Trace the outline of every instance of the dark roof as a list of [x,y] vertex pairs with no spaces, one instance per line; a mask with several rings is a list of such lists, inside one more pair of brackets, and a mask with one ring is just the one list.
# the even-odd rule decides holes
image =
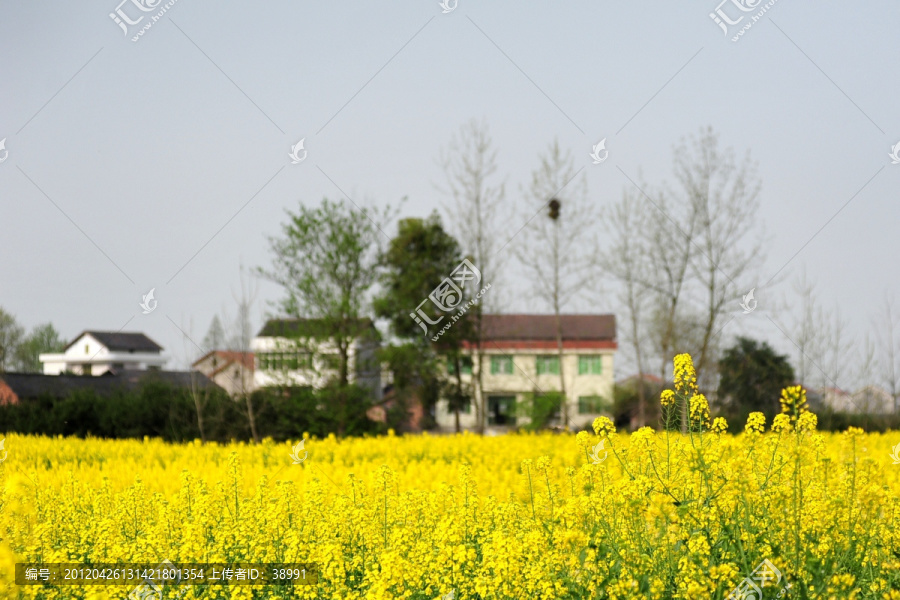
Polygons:
[[90,376],[68,375],[47,375],[31,373],[0,373],[0,381],[4,382],[16,395],[21,400],[48,397],[61,399],[76,391],[90,389],[101,395],[109,395],[120,390],[134,390],[142,384],[157,381],[177,387],[190,387],[193,379],[200,388],[205,389],[219,387],[199,372],[151,371],[134,371],[123,371],[116,375]]
[[[257,337],[313,338],[323,339],[330,337],[330,333],[326,328],[322,319],[290,318],[286,319],[269,319],[260,331]],[[356,321],[357,328],[361,331],[374,330],[374,324],[370,318],[361,318]]]
[[82,337],[87,334],[93,337],[102,344],[112,351],[160,352],[163,348],[144,334],[136,332],[105,332],[101,331],[85,330],[73,339],[65,348],[64,352],[78,341]]
[[[540,341],[556,339],[556,319],[554,315],[532,314],[484,314],[483,319],[483,332],[486,340],[501,341]],[[616,324],[614,315],[587,315],[565,314],[560,316],[563,340],[616,340]]]

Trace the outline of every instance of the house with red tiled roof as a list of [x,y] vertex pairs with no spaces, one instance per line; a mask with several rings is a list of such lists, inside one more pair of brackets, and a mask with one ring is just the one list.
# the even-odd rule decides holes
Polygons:
[[233,397],[241,396],[254,390],[255,356],[253,352],[246,352],[222,350],[213,350],[204,355],[192,364],[193,369],[203,374],[215,383],[224,389]]
[[[478,366],[476,349],[468,347],[461,369],[463,383],[474,389],[474,381],[480,368],[482,375],[482,405],[486,406],[485,424],[488,430],[503,431],[524,424],[520,405],[536,395],[560,391],[560,372],[565,383],[570,428],[575,430],[590,426],[596,417],[609,414],[613,399],[614,377],[614,359],[617,348],[615,315],[605,314],[575,314],[561,315],[562,361],[558,353],[556,316],[552,315],[532,314],[485,314],[483,318],[484,339],[482,364]],[[456,414],[449,410],[447,401],[440,401],[436,407],[435,418],[440,429],[450,431],[454,430]],[[460,415],[460,427],[468,429],[477,428],[476,412],[471,405],[466,405]],[[563,425],[562,413],[551,418],[550,425]],[[447,363],[448,378],[455,378],[455,366]]]

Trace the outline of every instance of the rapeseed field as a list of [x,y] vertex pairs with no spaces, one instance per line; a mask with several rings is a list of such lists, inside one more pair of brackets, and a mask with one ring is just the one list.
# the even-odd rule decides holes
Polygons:
[[472,435],[305,439],[302,449],[287,443],[167,444],[157,440],[105,441],[7,435],[0,471],[0,592],[4,598],[124,598],[133,590],[126,586],[17,586],[14,581],[15,562],[143,563],[302,562],[318,564],[317,583],[297,587],[205,586],[165,590],[166,598],[452,599],[637,599],[778,598],[900,599],[900,464],[894,464],[900,434],[819,433],[801,387],[784,389],[781,413],[769,424],[760,412],[752,414],[738,435],[725,433],[726,423],[710,418],[708,402],[698,391],[689,355],[675,358],[675,389],[660,397],[670,429],[619,434],[607,418],[596,419],[593,432],[525,434],[490,437]]

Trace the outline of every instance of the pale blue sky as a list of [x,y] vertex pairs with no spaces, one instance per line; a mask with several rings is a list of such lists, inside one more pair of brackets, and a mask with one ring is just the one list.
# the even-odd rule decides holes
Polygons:
[[[776,271],[830,221],[787,267],[793,273],[805,265],[827,304],[838,306],[861,338],[886,290],[900,296],[895,256],[900,255],[900,165],[892,165],[887,153],[900,139],[900,80],[895,61],[900,4],[882,0],[860,7],[846,3],[781,0],[735,44],[707,16],[717,7],[713,1],[618,3],[576,1],[558,4],[460,1],[453,12],[443,15],[437,1],[320,3],[275,1],[260,5],[180,0],[134,44],[109,17],[117,2],[25,3],[0,0],[0,130],[10,156],[0,166],[0,304],[28,327],[50,320],[69,338],[85,328],[142,330],[166,347],[177,367],[186,351],[175,321],[201,339],[214,313],[231,304],[239,285],[239,265],[267,265],[266,235],[278,232],[284,209],[342,196],[382,204],[409,196],[404,215],[426,215],[441,205],[436,154],[460,125],[472,116],[489,122],[513,203],[542,149],[555,137],[584,164],[591,197],[602,206],[617,200],[629,182],[619,170],[655,181],[669,177],[673,144],[709,124],[740,154],[749,149],[758,164],[763,186],[760,215],[770,236],[763,280]],[[730,326],[726,333],[754,332],[786,351],[789,346],[758,312]],[[280,291],[262,281],[256,326]],[[610,159],[595,167],[588,156],[592,144],[606,136]],[[581,311],[616,311],[611,300],[600,298],[572,307]],[[155,287],[159,306],[149,315],[140,314],[140,296]],[[309,156],[292,166],[287,151],[303,136]],[[510,310],[544,310],[521,301]],[[132,16],[140,14],[129,1],[122,9]],[[771,298],[757,294],[762,310]]]

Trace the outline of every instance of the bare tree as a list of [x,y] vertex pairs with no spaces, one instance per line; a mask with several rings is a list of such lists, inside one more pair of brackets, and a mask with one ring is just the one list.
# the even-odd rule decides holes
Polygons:
[[877,328],[880,356],[881,378],[893,400],[893,411],[897,413],[900,400],[900,312],[895,306],[895,300],[891,295],[885,295],[883,310],[880,323]]
[[644,380],[646,369],[645,331],[648,300],[644,283],[649,279],[646,243],[642,235],[645,212],[638,195],[626,190],[622,198],[607,214],[604,222],[611,239],[610,246],[604,251],[598,251],[599,263],[602,272],[614,278],[619,284],[619,301],[624,306],[627,316],[628,328],[625,336],[632,349],[638,372],[638,428],[646,424],[646,404]]
[[[710,128],[706,128],[675,149],[675,170],[687,210],[695,216],[696,234],[696,252],[690,253],[692,270],[705,298],[702,321],[702,336],[696,365],[699,372],[709,374],[715,371],[709,367],[715,364],[714,336],[719,322],[727,307],[739,295],[736,284],[762,256],[762,240],[756,218],[759,206],[758,198],[761,186],[754,165],[747,156],[738,166],[731,149],[719,150],[718,135]],[[753,234],[758,234],[755,240],[748,240]]]
[[[209,387],[200,385],[199,378],[200,374],[192,367],[196,359],[191,359],[192,355],[204,356],[216,347],[210,348],[205,339],[202,346],[196,344],[193,332],[193,319],[190,319],[187,326],[182,325],[177,327],[181,331],[184,353],[190,372],[190,384],[189,393],[194,404],[198,428],[202,443],[206,442],[204,411],[209,399]],[[192,351],[191,347],[196,348],[196,352]],[[214,319],[218,323],[218,316]]]
[[14,316],[0,308],[0,372],[3,372],[7,367],[12,365],[13,358],[16,350],[21,341],[24,334],[24,330],[17,322]]
[[[863,404],[856,407],[866,414],[870,414],[874,412],[882,412],[884,408],[881,404],[881,399],[877,393],[877,388],[873,385],[878,365],[877,351],[874,343],[867,333],[862,344],[862,352],[859,364],[855,374],[855,380],[854,388],[859,391],[853,395]],[[844,356],[844,361],[848,358]]]
[[827,322],[821,324],[827,333],[827,343],[825,357],[822,365],[823,373],[823,385],[830,381],[836,387],[840,387],[840,383],[844,381],[847,369],[851,363],[849,359],[853,352],[854,346],[854,340],[847,335],[848,322],[841,317],[840,308],[836,307],[833,311],[828,311],[829,318]]
[[252,320],[251,312],[258,294],[258,288],[256,282],[252,279],[245,278],[245,269],[241,265],[240,288],[240,294],[233,294],[237,308],[237,314],[233,324],[233,329],[231,334],[232,346],[240,352],[241,359],[239,387],[236,394],[244,400],[250,429],[255,443],[259,443],[260,439],[256,425],[255,412],[251,399],[252,382],[248,383],[247,379],[249,370],[246,365],[251,361],[251,341],[253,337]]
[[[533,294],[553,311],[556,323],[556,336],[563,424],[569,425],[569,403],[565,375],[561,319],[562,309],[588,286],[591,274],[589,266],[594,263],[591,248],[595,245],[590,238],[597,219],[596,212],[588,200],[586,180],[579,176],[571,152],[561,152],[558,141],[554,141],[541,157],[538,167],[533,171],[530,184],[523,192],[528,200],[526,213],[529,217],[537,211],[538,215],[530,219],[514,245],[514,251],[532,285]],[[539,214],[549,207],[549,218]]]
[[821,325],[831,318],[818,303],[815,283],[810,280],[804,270],[793,286],[797,298],[793,301],[786,304],[796,306],[792,325],[787,328],[790,333],[790,337],[796,347],[796,373],[800,384],[807,386],[811,383],[814,370],[824,373],[824,369],[820,365],[824,363],[828,345],[828,333]]
[[650,334],[657,349],[657,355],[660,361],[660,377],[665,381],[668,365],[672,362],[673,349],[678,346],[680,315],[683,311],[681,304],[691,276],[690,270],[697,227],[696,213],[689,208],[685,210],[671,203],[664,194],[658,192],[652,200],[645,191],[641,193],[654,207],[644,211],[644,237],[649,264],[648,277],[642,285],[651,292],[653,307]]
[[[464,124],[440,153],[439,162],[445,174],[447,186],[442,190],[452,201],[445,208],[451,231],[461,244],[463,252],[471,256],[483,277],[493,284],[499,283],[504,257],[500,251],[504,246],[502,233],[505,229],[505,187],[503,181],[497,181],[497,155],[487,124],[473,119]],[[484,316],[486,307],[496,307],[497,298],[492,295],[473,305],[472,312],[475,322],[473,340],[475,351],[473,371],[477,428],[480,433],[484,432],[486,414],[482,372],[485,354]],[[500,287],[494,284],[492,290]]]

